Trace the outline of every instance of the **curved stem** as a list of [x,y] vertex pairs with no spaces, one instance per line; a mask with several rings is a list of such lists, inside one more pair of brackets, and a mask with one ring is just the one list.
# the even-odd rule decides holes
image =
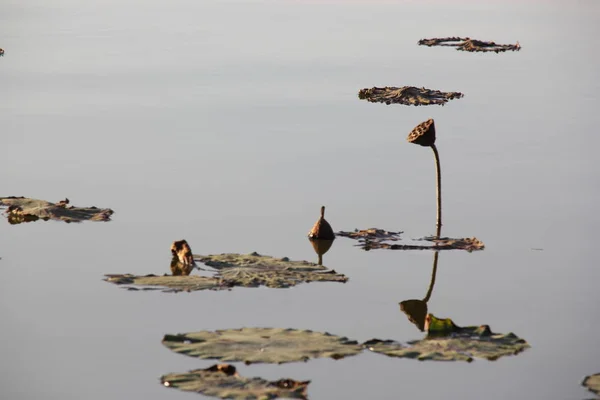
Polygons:
[[428,302],[431,296],[435,283],[436,275],[437,271],[437,267],[439,256],[439,251],[435,251],[434,256],[433,268],[432,273],[430,284],[428,290],[428,291],[425,297],[422,301],[426,303]]
[[322,254],[318,254],[318,265],[322,266],[323,265],[322,262],[323,264],[322,258]]
[[439,155],[438,151],[434,143],[431,147],[433,151],[435,159],[436,169],[436,174],[437,182],[436,186],[437,208],[437,226],[440,227],[442,226],[442,211],[441,188],[441,169]]

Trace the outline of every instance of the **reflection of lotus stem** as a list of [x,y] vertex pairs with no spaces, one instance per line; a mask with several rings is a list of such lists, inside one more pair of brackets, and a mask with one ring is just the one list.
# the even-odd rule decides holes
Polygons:
[[436,275],[437,271],[437,267],[439,255],[439,251],[435,251],[434,254],[434,258],[432,274],[428,291],[425,297],[422,301],[426,303],[428,302],[431,296],[435,283]]
[[[441,190],[441,169],[438,150],[434,143],[433,145],[432,143],[431,148],[434,154],[436,167],[436,174],[437,182],[436,186],[437,208],[437,226],[440,227],[442,226],[442,213]],[[439,238],[439,233],[438,236]]]

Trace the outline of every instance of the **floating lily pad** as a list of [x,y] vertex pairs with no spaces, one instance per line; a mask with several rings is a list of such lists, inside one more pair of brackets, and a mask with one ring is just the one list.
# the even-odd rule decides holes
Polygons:
[[162,276],[152,275],[139,276],[128,274],[107,274],[105,281],[119,285],[125,285],[126,289],[135,290],[141,287],[143,289],[161,289],[168,292],[175,292],[186,291],[188,292],[202,290],[217,290],[229,288],[228,285],[219,278],[194,275],[190,276],[180,276],[166,275]]
[[203,359],[217,359],[230,362],[238,361],[248,363],[284,363],[300,361],[306,361],[312,358],[320,358],[327,357],[338,359],[360,353],[363,348],[355,342],[346,338],[329,334],[303,330],[272,328],[243,328],[226,330],[208,331],[201,331],[192,333],[172,335],[166,334],[162,343],[175,352]]
[[492,333],[488,325],[465,327],[459,327],[449,319],[439,319],[428,313],[426,323],[427,337],[421,340],[417,340],[402,344],[395,341],[374,339],[367,341],[362,345],[372,351],[394,357],[441,361],[464,361],[471,362],[475,358],[482,358],[492,361],[504,356],[517,354],[530,347],[527,342],[512,333],[504,334]]
[[358,95],[360,99],[364,99],[370,102],[384,103],[388,105],[392,104],[415,105],[415,106],[426,105],[443,105],[452,99],[464,97],[464,94],[457,92],[444,92],[437,90],[408,86],[402,87],[385,87],[381,88],[377,87],[361,89]]
[[109,221],[114,210],[108,209],[100,209],[96,207],[89,207],[85,208],[70,206],[68,198],[55,204],[47,201],[20,197],[0,197],[0,207],[8,207],[6,213],[9,223],[16,224],[36,221],[40,219],[45,220],[57,220],[66,222],[99,221]]
[[198,393],[208,396],[231,399],[267,399],[284,398],[307,399],[307,388],[310,381],[297,381],[290,379],[282,379],[275,381],[268,381],[258,377],[248,378],[240,376],[236,371],[235,367],[227,364],[220,364],[204,369],[193,370],[187,373],[163,375],[160,382],[165,386]]
[[458,51],[479,52],[496,52],[496,53],[508,51],[519,51],[521,47],[518,41],[516,44],[497,44],[492,41],[482,41],[468,38],[454,37],[448,37],[446,38],[441,38],[423,39],[419,40],[418,44],[430,47],[433,46],[444,46],[455,47]]
[[371,228],[366,230],[356,230],[353,232],[346,232],[342,231],[337,233],[338,236],[350,238],[358,241],[357,246],[367,251],[377,249],[404,250],[465,250],[469,252],[476,250],[483,250],[485,247],[484,243],[475,237],[469,238],[451,238],[445,237],[439,238],[432,236],[419,239],[416,241],[426,241],[434,243],[430,245],[407,243],[388,243],[403,240],[400,236],[401,232],[390,232],[375,228]]
[[582,385],[588,389],[590,391],[598,395],[600,395],[600,373],[592,375],[586,377],[582,383]]
[[251,254],[236,254],[232,253],[206,256],[194,255],[195,260],[200,262],[217,270],[219,276],[231,286],[257,287],[262,285],[273,288],[284,288],[291,287],[303,282],[323,281],[332,282],[345,282],[349,279],[341,274],[317,264],[306,261],[292,261],[287,258],[276,258],[259,254],[255,252]]
[[337,236],[345,237],[359,241],[359,246],[364,247],[369,247],[375,246],[379,243],[383,243],[386,241],[397,241],[402,240],[400,236],[403,232],[401,231],[395,232],[374,228],[370,228],[368,229],[360,230],[356,229],[353,231],[343,231],[337,232]]

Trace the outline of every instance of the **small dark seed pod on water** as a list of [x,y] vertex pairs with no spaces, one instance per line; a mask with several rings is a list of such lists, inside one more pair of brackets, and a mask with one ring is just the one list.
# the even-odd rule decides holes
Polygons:
[[325,206],[321,206],[321,215],[318,221],[314,225],[307,236],[311,239],[318,239],[331,240],[335,239],[334,233],[329,223],[325,220],[324,216],[325,210]]

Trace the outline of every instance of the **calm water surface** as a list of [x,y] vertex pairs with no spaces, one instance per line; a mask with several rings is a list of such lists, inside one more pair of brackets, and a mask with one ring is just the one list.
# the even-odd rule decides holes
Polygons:
[[[373,227],[405,231],[409,238],[433,233],[435,226],[435,172],[430,150],[406,143],[405,137],[416,124],[435,117],[444,181],[444,235],[479,237],[488,246],[482,253],[442,252],[429,311],[462,325],[489,324],[495,332],[515,332],[533,346],[526,353],[494,362],[442,363],[397,359],[367,353],[340,361],[322,360],[278,366],[238,366],[242,375],[311,380],[311,399],[351,398],[576,399],[590,397],[579,384],[585,375],[600,372],[598,264],[595,255],[600,185],[597,163],[600,87],[596,37],[600,34],[600,3],[593,1],[529,3],[519,2],[303,2],[131,1],[53,2],[4,0],[0,5],[0,82],[1,196],[19,195],[56,201],[68,196],[74,205],[110,207],[116,210],[112,223],[65,224],[42,222],[12,226],[0,220],[0,394],[3,399],[195,399],[199,395],[163,388],[157,380],[162,374],[206,367],[213,363],[173,354],[159,343],[165,333],[250,326],[278,326],[326,331],[363,341],[375,337],[405,341],[423,337],[398,308],[399,301],[426,296],[433,256],[431,252],[360,251],[340,237],[325,258],[326,265],[351,277],[347,284],[307,284],[288,290],[252,289],[174,294],[126,291],[101,281],[104,273],[167,273],[170,242],[185,237],[196,253],[250,252],[317,260],[305,237],[323,203],[328,206],[327,218],[336,230]],[[467,94],[443,107],[386,106],[358,101],[357,90],[376,85],[415,85]],[[521,53],[468,54],[444,48],[417,47],[419,38],[454,35],[523,44]]]

